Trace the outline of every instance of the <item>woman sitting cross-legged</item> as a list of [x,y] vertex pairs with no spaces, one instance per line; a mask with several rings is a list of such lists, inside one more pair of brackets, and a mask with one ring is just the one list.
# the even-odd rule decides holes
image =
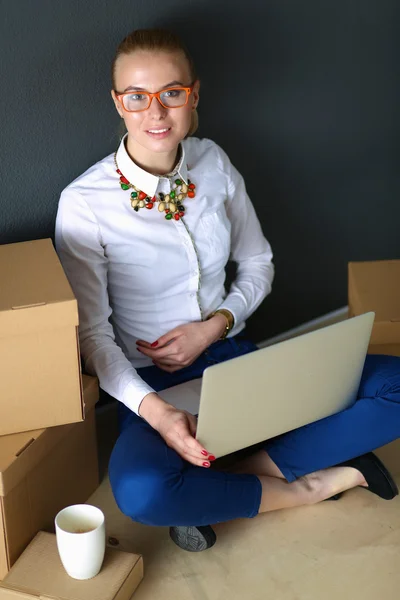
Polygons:
[[[212,546],[216,539],[211,524],[285,508],[322,502],[358,485],[388,500],[399,493],[392,476],[370,451],[400,437],[400,357],[367,356],[357,402],[347,410],[265,442],[248,456],[235,455],[230,465],[223,466],[195,439],[196,417],[167,403],[158,392],[175,384],[199,377],[207,366],[257,350],[243,334],[245,322],[270,292],[274,273],[271,250],[246,191],[244,180],[221,148],[211,140],[195,138],[200,85],[192,59],[178,37],[167,31],[138,29],[121,42],[113,63],[112,99],[128,130],[115,152],[92,166],[61,193],[56,226],[56,247],[77,298],[80,312],[80,343],[86,370],[99,378],[101,388],[120,402],[121,430],[109,463],[110,483],[119,509],[134,520],[151,525],[170,526],[171,537],[181,548],[198,551]],[[229,290],[225,290],[225,267],[229,258],[237,263],[237,275]]]

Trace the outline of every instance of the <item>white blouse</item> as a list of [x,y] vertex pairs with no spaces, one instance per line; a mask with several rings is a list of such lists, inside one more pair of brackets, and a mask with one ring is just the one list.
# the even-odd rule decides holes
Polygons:
[[[151,197],[160,192],[168,194],[175,179],[190,180],[196,185],[196,197],[183,200],[186,211],[183,220],[168,220],[157,208],[133,210],[129,190],[122,190],[112,154],[95,164],[62,191],[56,222],[56,247],[63,266],[78,301],[80,318],[79,330],[81,350],[87,372],[98,375],[101,388],[137,413],[142,399],[154,390],[141,379],[135,369],[152,365],[151,360],[136,349],[136,340],[141,339],[152,342],[179,325],[202,320],[218,308],[226,308],[234,315],[235,324],[229,335],[234,335],[243,329],[247,317],[251,315],[270,291],[274,273],[271,248],[264,236],[241,176],[231,163],[223,150],[211,140],[190,137],[181,143],[181,158],[172,175],[157,176],[144,171],[131,160],[126,150],[124,137],[117,151],[118,168],[130,182]],[[237,263],[237,276],[228,293],[225,289],[225,266],[229,258]]]

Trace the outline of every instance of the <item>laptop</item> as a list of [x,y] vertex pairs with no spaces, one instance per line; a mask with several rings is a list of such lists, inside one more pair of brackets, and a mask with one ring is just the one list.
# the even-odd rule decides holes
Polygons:
[[218,458],[331,415],[350,407],[356,399],[374,320],[375,313],[369,312],[364,314],[282,342],[207,368],[200,379],[181,384],[160,392],[163,398],[178,408],[183,408],[199,416],[196,437],[207,450]]

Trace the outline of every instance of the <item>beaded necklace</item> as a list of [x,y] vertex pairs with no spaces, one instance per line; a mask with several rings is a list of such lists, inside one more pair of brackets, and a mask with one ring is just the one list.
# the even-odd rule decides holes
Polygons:
[[170,220],[174,218],[177,221],[185,215],[185,206],[181,203],[186,197],[195,198],[195,185],[188,179],[188,185],[179,178],[175,179],[169,194],[165,194],[161,192],[151,198],[144,192],[139,189],[126,178],[118,167],[117,158],[117,152],[114,153],[114,161],[117,173],[120,177],[119,182],[122,190],[132,190],[130,195],[132,208],[137,212],[144,207],[150,210],[154,207],[156,202],[158,202],[158,212],[165,212],[165,219]]

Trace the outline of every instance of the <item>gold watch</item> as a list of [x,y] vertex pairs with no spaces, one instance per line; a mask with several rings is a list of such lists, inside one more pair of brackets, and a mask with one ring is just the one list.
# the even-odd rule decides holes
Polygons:
[[219,339],[225,339],[227,335],[233,327],[234,325],[234,318],[232,314],[229,310],[222,308],[216,310],[209,315],[208,316],[206,320],[210,319],[217,314],[222,314],[226,319],[226,325],[225,329],[223,333]]

